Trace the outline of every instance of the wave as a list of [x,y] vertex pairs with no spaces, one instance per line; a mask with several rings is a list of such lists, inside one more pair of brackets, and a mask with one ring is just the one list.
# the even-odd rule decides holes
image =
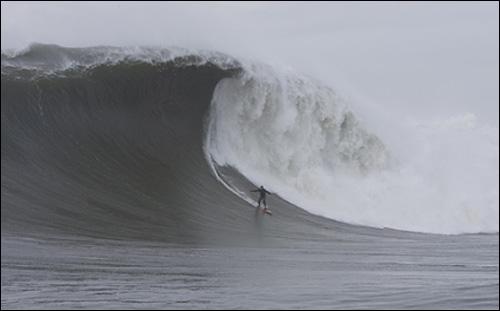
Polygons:
[[[34,44],[25,50],[13,53],[2,52],[2,232],[62,232],[111,238],[180,239],[208,240],[237,235],[245,236],[264,225],[267,234],[292,238],[322,234],[329,236],[332,229],[361,234],[371,229],[341,224],[309,213],[353,224],[437,233],[498,232],[498,135],[494,128],[479,126],[472,116],[427,124],[405,124],[406,138],[420,152],[410,158],[399,151],[406,148],[385,142],[385,136],[373,133],[350,108],[350,104],[330,88],[309,77],[247,60],[237,60],[222,53],[171,48],[142,47],[126,48],[111,47],[67,48],[52,45]],[[256,200],[247,194],[250,187],[263,184],[277,194],[271,198],[275,215],[271,223],[256,221],[251,205]],[[452,151],[463,143],[464,136],[468,145],[469,167]],[[444,165],[440,171],[428,163]]]

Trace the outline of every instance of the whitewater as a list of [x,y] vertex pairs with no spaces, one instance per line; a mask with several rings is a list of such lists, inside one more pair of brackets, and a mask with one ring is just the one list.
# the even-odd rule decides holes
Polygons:
[[[414,231],[449,234],[483,232],[498,232],[499,180],[498,128],[484,123],[471,113],[423,121],[393,114],[385,115],[383,111],[371,114],[372,119],[380,116],[377,135],[354,114],[351,104],[330,87],[316,80],[293,71],[262,64],[249,63],[240,77],[223,79],[216,87],[212,101],[206,147],[209,157],[221,165],[230,165],[238,170],[255,184],[264,185],[277,192],[280,196],[312,213],[354,224]],[[363,103],[356,103],[356,110],[363,110]]]

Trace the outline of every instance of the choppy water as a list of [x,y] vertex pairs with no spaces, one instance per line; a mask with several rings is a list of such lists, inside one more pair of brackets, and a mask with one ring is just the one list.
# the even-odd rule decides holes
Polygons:
[[498,309],[498,235],[480,235],[479,236],[439,237],[420,236],[399,238],[369,239],[365,241],[334,239],[330,241],[289,241],[283,245],[228,248],[152,243],[107,241],[90,239],[64,239],[2,238],[2,309],[19,308],[153,308],[228,309],[269,308],[292,309],[391,308],[427,309],[437,308],[456,309]]

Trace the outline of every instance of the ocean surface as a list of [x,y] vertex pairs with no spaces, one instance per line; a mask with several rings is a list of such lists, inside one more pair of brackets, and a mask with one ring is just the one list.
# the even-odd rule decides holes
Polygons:
[[[455,117],[439,124],[419,124],[406,138],[418,152],[407,157],[382,134],[374,132],[336,92],[309,77],[234,58],[217,52],[140,47],[132,48],[104,47],[73,48],[37,44],[17,53],[2,52],[1,151],[1,309],[128,308],[161,309],[499,309],[498,162],[498,128],[479,125],[473,116]],[[255,208],[257,198],[249,191],[263,183],[273,194],[266,199],[274,215],[265,215]],[[468,151],[456,152],[457,136],[469,143]],[[450,173],[457,164],[469,178]],[[440,166],[426,167],[431,158]],[[471,167],[461,165],[465,155]]]

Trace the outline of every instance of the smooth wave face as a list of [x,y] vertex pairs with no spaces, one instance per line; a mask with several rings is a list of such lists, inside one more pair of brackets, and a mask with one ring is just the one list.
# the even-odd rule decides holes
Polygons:
[[[50,70],[50,75],[31,66],[37,60],[41,62],[53,54],[54,47],[38,47],[3,63],[2,91],[2,231],[62,231],[74,234],[118,238],[133,237],[153,239],[164,239],[203,235],[203,231],[218,224],[224,213],[224,208],[214,209],[208,208],[230,199],[225,188],[212,180],[201,149],[204,114],[209,104],[213,89],[219,80],[232,74],[238,68],[224,69],[211,62],[193,64],[189,55],[161,63],[152,63],[131,59],[66,67],[60,72]],[[70,63],[69,57],[61,57],[68,49],[58,48],[53,63],[58,64],[61,58]],[[227,221],[227,228],[243,221]],[[87,51],[75,56],[84,57]],[[32,63],[23,62],[29,57]]]

